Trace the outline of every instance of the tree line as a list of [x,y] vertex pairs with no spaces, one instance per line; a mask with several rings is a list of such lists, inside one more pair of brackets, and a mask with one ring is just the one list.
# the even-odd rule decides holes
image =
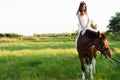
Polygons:
[[0,33],[0,37],[5,37],[14,38],[21,37],[24,36],[19,34],[13,33]]

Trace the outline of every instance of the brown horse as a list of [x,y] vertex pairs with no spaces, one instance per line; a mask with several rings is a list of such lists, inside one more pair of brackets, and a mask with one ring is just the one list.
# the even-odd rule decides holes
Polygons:
[[87,72],[90,72],[90,77],[92,80],[93,76],[93,70],[95,73],[95,65],[96,61],[95,60],[97,53],[95,52],[100,51],[102,55],[103,54],[106,58],[110,58],[112,54],[108,44],[108,42],[105,34],[100,34],[99,30],[98,32],[94,32],[90,30],[85,30],[87,31],[83,34],[85,35],[83,35],[80,33],[77,39],[77,51],[79,55],[80,63],[81,61],[82,76],[82,80],[85,80],[85,72],[84,59],[86,60],[87,68]]

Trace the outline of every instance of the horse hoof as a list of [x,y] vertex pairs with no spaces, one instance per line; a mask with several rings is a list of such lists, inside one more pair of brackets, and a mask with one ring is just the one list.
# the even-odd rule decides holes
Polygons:
[[85,77],[82,77],[82,80],[85,80]]
[[90,80],[94,80],[93,75],[92,77],[91,75]]

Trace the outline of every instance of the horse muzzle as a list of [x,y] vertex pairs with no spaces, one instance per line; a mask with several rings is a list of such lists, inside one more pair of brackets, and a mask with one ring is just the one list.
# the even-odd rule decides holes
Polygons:
[[112,51],[108,48],[106,48],[102,50],[101,49],[101,53],[107,58],[111,58],[112,54]]
[[112,56],[112,51],[109,49],[107,50],[105,55],[109,58],[113,57]]

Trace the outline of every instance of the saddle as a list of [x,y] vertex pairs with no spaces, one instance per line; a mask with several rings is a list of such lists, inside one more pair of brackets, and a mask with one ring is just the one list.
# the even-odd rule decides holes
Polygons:
[[[100,33],[99,31],[97,32],[87,29],[86,29],[85,33],[82,35],[92,39],[94,39],[99,37]],[[81,33],[82,33],[82,32],[81,31]]]

